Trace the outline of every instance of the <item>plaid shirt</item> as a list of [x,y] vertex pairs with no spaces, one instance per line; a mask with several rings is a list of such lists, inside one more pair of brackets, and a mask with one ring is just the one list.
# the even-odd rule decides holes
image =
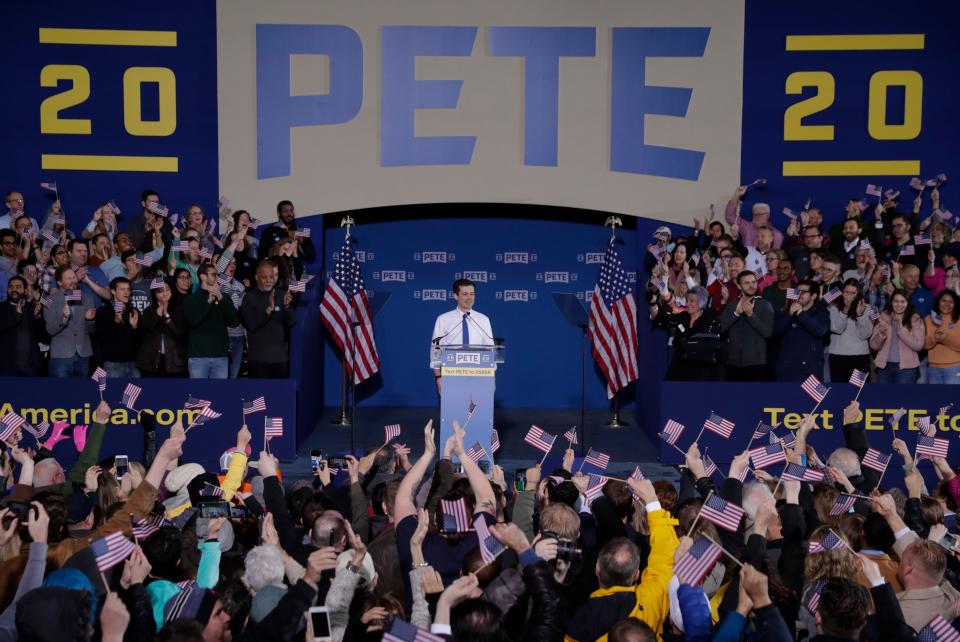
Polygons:
[[885,310],[890,299],[890,297],[883,290],[881,286],[875,286],[865,290],[865,300],[868,305],[879,311]]

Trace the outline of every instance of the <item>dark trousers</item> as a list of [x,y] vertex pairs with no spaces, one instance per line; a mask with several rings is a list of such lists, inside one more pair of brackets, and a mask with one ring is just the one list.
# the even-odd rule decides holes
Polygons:
[[770,380],[766,364],[761,365],[747,366],[738,367],[727,365],[725,380],[733,382],[754,382]]
[[288,378],[289,374],[289,362],[277,363],[270,363],[254,362],[250,361],[248,364],[248,374],[249,378],[262,378],[271,379]]

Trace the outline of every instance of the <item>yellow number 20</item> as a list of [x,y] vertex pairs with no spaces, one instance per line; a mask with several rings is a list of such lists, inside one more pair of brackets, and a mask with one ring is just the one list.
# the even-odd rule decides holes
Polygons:
[[78,65],[56,65],[52,64],[44,67],[41,71],[40,81],[42,87],[57,87],[59,81],[66,80],[72,82],[72,87],[65,91],[48,97],[41,103],[40,112],[41,134],[91,134],[91,119],[60,118],[59,112],[82,103],[90,96],[90,76],[86,68]]
[[795,72],[789,75],[786,81],[786,94],[801,94],[804,87],[813,86],[817,88],[817,94],[809,98],[791,105],[784,113],[784,141],[834,140],[834,127],[830,125],[815,126],[802,124],[802,118],[821,112],[832,105],[835,98],[835,82],[831,73],[820,71],[811,72]]
[[[922,104],[923,82],[922,76],[915,71],[905,70],[879,71],[873,74],[870,80],[869,90],[868,131],[873,140],[912,140],[920,134],[922,121]],[[886,123],[888,90],[889,86],[903,86],[905,90],[904,97],[904,114],[903,123],[899,125],[890,125]]]

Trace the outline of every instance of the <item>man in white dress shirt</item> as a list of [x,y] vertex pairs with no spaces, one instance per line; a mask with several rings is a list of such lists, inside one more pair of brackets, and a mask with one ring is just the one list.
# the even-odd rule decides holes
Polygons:
[[[454,282],[452,289],[453,298],[457,303],[457,308],[437,316],[432,336],[432,343],[438,345],[465,345],[494,346],[493,333],[489,317],[472,309],[476,298],[476,288],[474,283],[468,279],[459,279]],[[441,386],[441,370],[433,369],[439,393]]]

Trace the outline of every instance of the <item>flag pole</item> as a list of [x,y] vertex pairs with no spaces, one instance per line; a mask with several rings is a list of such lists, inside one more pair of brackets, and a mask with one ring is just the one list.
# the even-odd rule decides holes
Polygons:
[[715,545],[733,561],[739,565],[741,568],[745,565],[721,545],[715,541],[710,537],[705,534],[701,536],[712,542]]
[[859,397],[862,392],[864,387],[865,387],[865,383],[864,382],[864,386],[860,386],[853,400],[853,402],[857,402]]
[[748,443],[747,450],[749,450],[755,440],[755,434],[762,422],[762,420],[758,420],[758,421],[753,434],[752,433],[751,439]]
[[[693,443],[698,443],[699,439],[702,435],[705,429],[705,421]],[[710,411],[711,417],[714,413],[715,415],[714,410],[711,409],[711,413]]]
[[808,414],[813,415],[814,415],[824,400],[825,400],[831,389],[832,388],[827,388],[826,392],[823,397],[818,401],[813,410]]
[[587,456],[591,453],[592,453],[592,446],[588,451],[587,455],[581,461],[581,463],[579,467],[578,466],[577,474],[580,474],[585,463],[585,460]]
[[694,529],[700,517],[700,514],[702,511],[703,506],[709,499],[713,494],[712,489],[701,505],[701,507],[696,516],[694,521],[691,525],[686,536],[689,537]]
[[545,452],[543,457],[538,465],[538,467],[542,467],[548,454],[551,452],[553,445],[556,440],[556,436],[553,441],[551,443],[550,449]]

